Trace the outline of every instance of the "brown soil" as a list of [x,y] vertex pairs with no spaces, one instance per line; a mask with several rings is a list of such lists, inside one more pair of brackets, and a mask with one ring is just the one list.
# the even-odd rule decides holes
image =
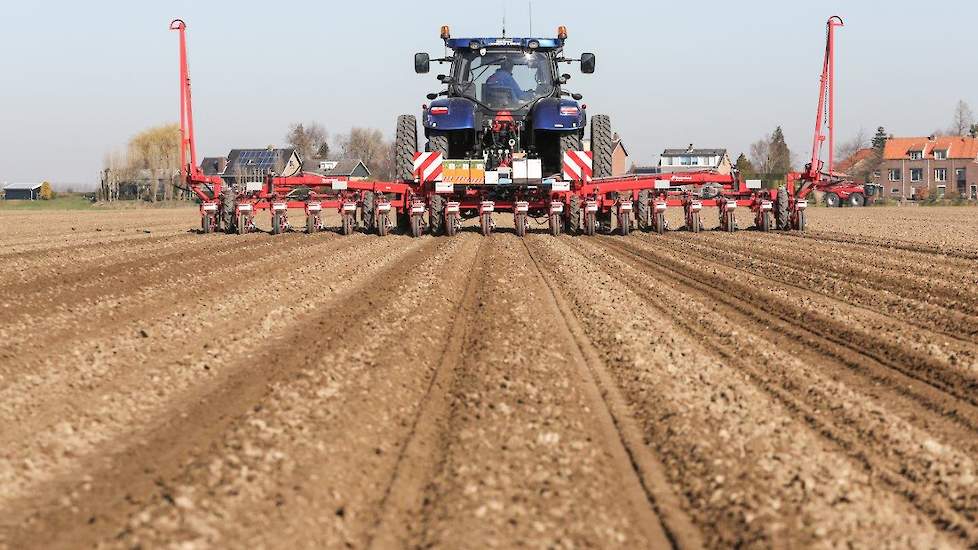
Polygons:
[[978,544],[978,237],[968,208],[815,209],[806,235],[752,232],[581,237],[512,234],[504,215],[491,238],[467,230],[454,238],[319,234],[197,235],[193,209],[67,213],[0,213],[0,548],[143,547],[505,548],[818,547],[969,547]]

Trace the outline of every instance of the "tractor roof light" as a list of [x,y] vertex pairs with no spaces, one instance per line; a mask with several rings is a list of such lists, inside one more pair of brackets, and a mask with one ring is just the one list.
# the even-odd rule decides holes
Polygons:
[[566,26],[562,25],[558,27],[557,34],[557,38],[561,40],[566,40],[568,36],[567,30]]
[[446,40],[450,39],[450,30],[448,25],[443,25],[440,29],[440,38],[444,40]]
[[532,50],[534,50],[538,48],[540,44],[539,45],[539,41],[535,40],[530,40],[528,43],[528,48]]
[[480,42],[476,40],[472,40],[469,44],[469,48],[472,50],[478,50],[482,47]]

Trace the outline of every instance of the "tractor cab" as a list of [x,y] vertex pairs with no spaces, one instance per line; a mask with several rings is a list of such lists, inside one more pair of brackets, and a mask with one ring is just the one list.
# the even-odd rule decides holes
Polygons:
[[527,38],[489,37],[452,38],[448,26],[443,26],[440,36],[451,54],[433,61],[427,53],[415,54],[415,71],[420,74],[429,73],[431,62],[450,64],[450,70],[436,78],[446,89],[427,95],[431,103],[423,107],[422,118],[427,151],[440,152],[447,159],[477,159],[485,162],[487,171],[509,166],[514,158],[539,160],[544,173],[560,172],[562,154],[568,149],[579,150],[586,123],[584,108],[579,102],[582,96],[563,89],[572,76],[559,73],[559,63],[579,62],[582,74],[594,73],[595,54],[583,53],[580,59],[565,58],[563,49],[567,36],[566,27],[559,27],[556,38]]

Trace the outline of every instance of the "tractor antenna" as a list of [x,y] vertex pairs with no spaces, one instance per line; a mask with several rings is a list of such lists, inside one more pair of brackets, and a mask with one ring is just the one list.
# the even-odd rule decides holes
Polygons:
[[529,23],[529,36],[531,37],[533,36],[532,29],[532,0],[528,0]]
[[505,0],[503,3],[502,28],[502,38],[506,38],[506,9]]

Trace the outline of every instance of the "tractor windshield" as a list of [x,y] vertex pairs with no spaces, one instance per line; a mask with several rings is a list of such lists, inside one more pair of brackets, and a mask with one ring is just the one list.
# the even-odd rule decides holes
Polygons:
[[549,96],[554,92],[554,72],[549,54],[540,52],[508,51],[490,50],[483,54],[475,49],[457,53],[458,62],[455,71],[456,85],[460,95],[471,98],[495,110],[517,110],[528,105],[538,98]]

